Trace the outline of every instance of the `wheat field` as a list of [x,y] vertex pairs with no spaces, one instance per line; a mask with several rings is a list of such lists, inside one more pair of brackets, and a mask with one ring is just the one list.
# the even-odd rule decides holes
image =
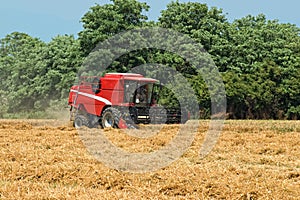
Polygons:
[[[192,144],[182,156],[171,164],[158,170],[144,173],[137,173],[125,172],[113,169],[96,160],[88,151],[81,139],[77,130],[72,127],[67,121],[49,120],[0,120],[0,199],[243,199],[300,199],[300,121],[226,121],[221,135],[212,152],[202,159],[199,156],[199,150],[203,142],[208,127],[209,121],[200,121],[200,127],[195,130],[196,135]],[[103,130],[108,139],[117,146],[131,152],[152,152],[158,150],[167,144],[174,136],[179,125],[165,125],[158,134],[147,139],[134,137],[121,130],[115,129],[107,129]],[[145,125],[141,129],[146,130],[152,127]]]

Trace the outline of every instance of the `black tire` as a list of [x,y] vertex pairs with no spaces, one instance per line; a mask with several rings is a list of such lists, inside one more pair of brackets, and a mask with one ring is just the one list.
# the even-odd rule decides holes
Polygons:
[[102,114],[101,125],[104,128],[118,128],[119,120],[120,122],[121,115],[120,111],[118,109],[111,107],[109,107],[105,109]]
[[73,125],[75,128],[79,128],[84,126],[89,127],[89,122],[87,118],[83,115],[77,115],[76,117],[75,115],[75,119]]
[[[105,109],[102,114],[101,123],[102,128],[119,128],[119,124],[121,117],[122,119],[122,114],[118,109],[111,107],[109,107]],[[126,124],[127,128],[132,129],[137,129],[138,127],[130,120],[123,119]]]

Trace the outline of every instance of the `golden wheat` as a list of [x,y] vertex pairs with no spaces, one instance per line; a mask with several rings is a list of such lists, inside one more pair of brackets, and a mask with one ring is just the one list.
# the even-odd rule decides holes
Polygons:
[[[212,152],[202,160],[198,154],[208,128],[208,121],[201,122],[192,145],[184,155],[169,166],[154,172],[140,173],[126,173],[111,169],[96,160],[90,155],[80,139],[78,132],[67,123],[53,120],[0,120],[0,199],[296,199],[300,197],[300,121],[226,121],[222,134]],[[168,143],[174,136],[179,125],[166,125],[160,133],[147,139],[132,137],[121,130],[109,129],[104,130],[106,136],[116,145],[130,152],[151,152],[159,149]],[[142,125],[142,130],[152,127]]]

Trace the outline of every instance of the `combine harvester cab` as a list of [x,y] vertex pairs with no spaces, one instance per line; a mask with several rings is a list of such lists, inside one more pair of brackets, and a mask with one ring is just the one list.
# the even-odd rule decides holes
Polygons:
[[[175,111],[171,109],[163,114],[162,110],[164,109],[156,104],[157,100],[158,81],[156,79],[146,78],[140,74],[126,73],[108,73],[103,77],[81,77],[78,85],[72,86],[69,94],[70,118],[76,128],[83,126],[86,126],[92,128],[100,125],[103,128],[111,127],[116,128],[137,128],[137,124],[142,123],[178,123],[187,121],[188,114],[181,115],[180,111]],[[182,120],[181,117],[185,117],[186,119]]]

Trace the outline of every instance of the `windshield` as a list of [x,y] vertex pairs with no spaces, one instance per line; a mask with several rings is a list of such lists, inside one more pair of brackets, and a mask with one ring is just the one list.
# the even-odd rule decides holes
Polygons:
[[140,82],[136,81],[126,80],[125,82],[124,101],[124,102],[129,103],[133,103],[137,104],[142,105],[150,104],[151,102],[152,93],[153,87],[153,83],[145,82]]
[[126,80],[125,82],[124,97],[124,102],[126,103],[130,103],[134,102],[134,94],[138,86],[138,82],[136,81],[132,81]]

